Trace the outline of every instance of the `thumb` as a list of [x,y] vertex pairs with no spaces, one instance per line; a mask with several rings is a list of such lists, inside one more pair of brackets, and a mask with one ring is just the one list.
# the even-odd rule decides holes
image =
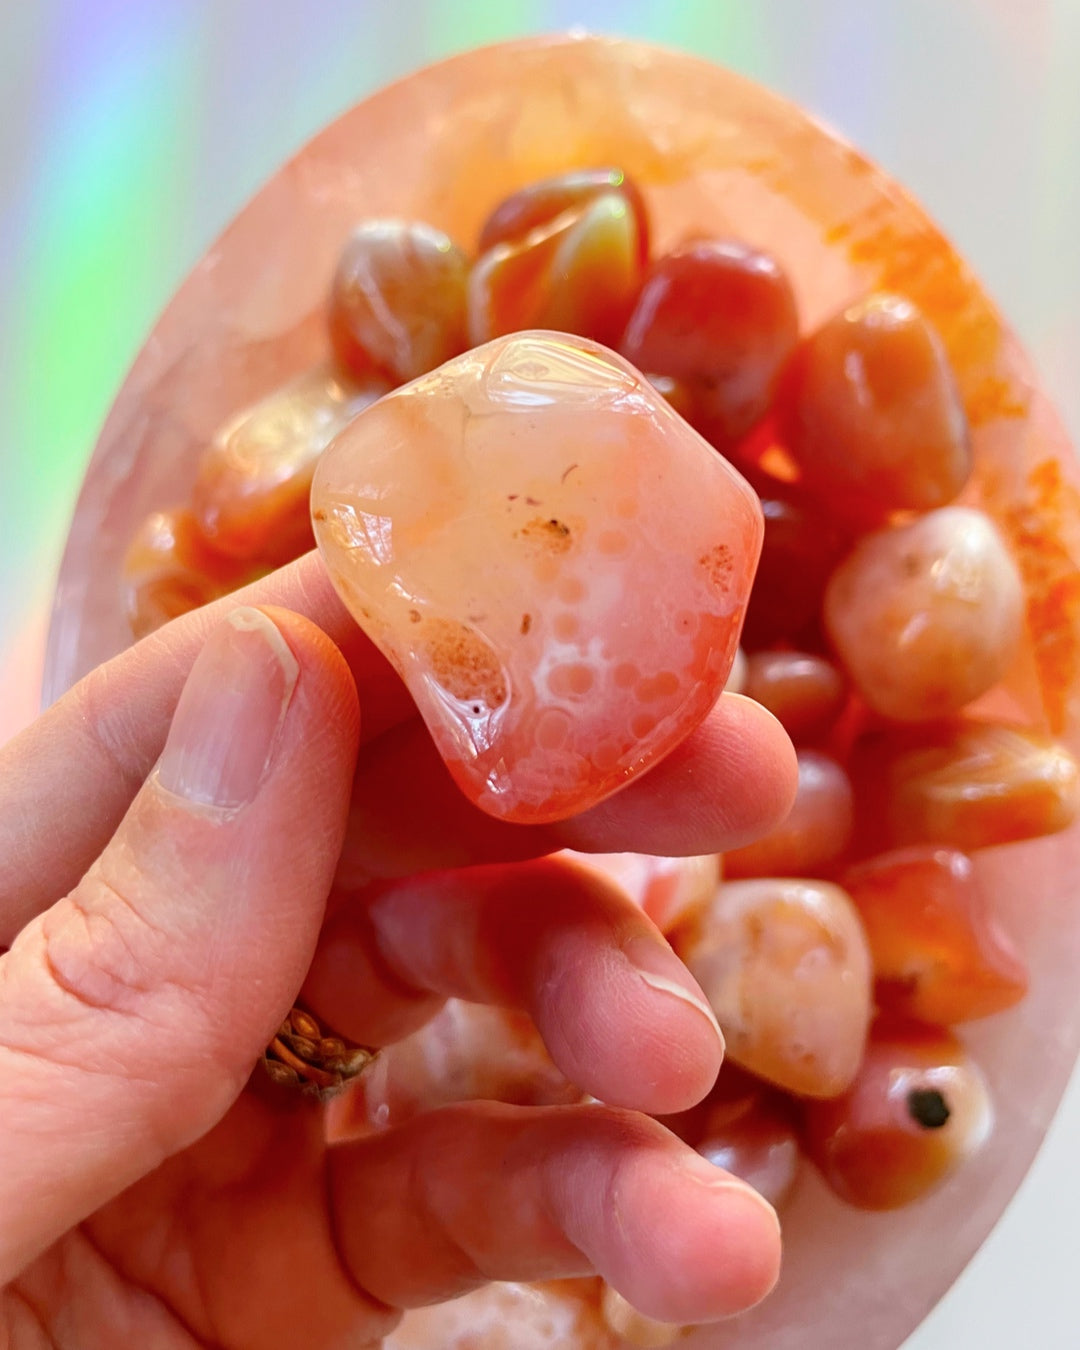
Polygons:
[[259,1054],[285,1015],[310,963],[344,832],[359,728],[356,690],[344,660],[322,632],[294,613],[243,608],[232,612],[199,653],[179,700],[163,755],[107,848],[73,892],[25,927],[0,965],[0,1286],[68,1228],[216,1124],[238,1095]]

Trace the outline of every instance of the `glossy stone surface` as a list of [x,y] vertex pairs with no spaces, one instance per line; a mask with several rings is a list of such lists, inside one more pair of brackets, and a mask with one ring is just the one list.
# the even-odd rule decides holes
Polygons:
[[798,750],[798,779],[795,799],[788,814],[782,822],[758,839],[723,855],[724,875],[734,877],[813,876],[832,866],[845,855],[851,845],[854,826],[854,803],[851,783],[844,767],[828,754],[814,749],[803,748]]
[[754,652],[747,660],[745,681],[742,691],[768,709],[776,716],[796,744],[817,739],[827,733],[844,710],[848,695],[847,682],[835,663],[820,655],[792,650]]
[[829,521],[822,521],[820,509],[792,490],[783,493],[783,484],[756,482],[762,501],[765,526],[762,555],[748,610],[743,640],[751,651],[778,641],[820,643],[820,612],[825,589],[835,567],[849,544],[845,533]]
[[915,306],[902,296],[877,294],[846,308],[802,342],[786,372],[781,397],[785,443],[826,509],[850,519],[872,523],[897,510],[927,510],[943,506],[960,493],[972,471],[970,438],[964,409],[941,337]]
[[192,513],[185,509],[153,512],[143,521],[130,542],[124,559],[119,598],[134,637],[141,638],[182,614],[218,598],[255,577],[249,565],[211,549]]
[[607,192],[538,226],[519,238],[496,244],[476,260],[469,275],[467,301],[469,341],[475,346],[501,335],[525,329],[548,329],[582,335],[612,347],[618,342],[641,284],[642,270],[638,217],[621,192]]
[[499,244],[519,241],[532,231],[549,223],[561,214],[589,205],[599,197],[615,193],[623,199],[634,217],[639,259],[644,266],[649,256],[648,216],[641,192],[619,167],[573,170],[531,183],[497,204],[482,226],[477,247],[481,254]]
[[1028,991],[1029,980],[1026,966],[1016,946],[996,918],[969,856],[955,849],[918,847],[882,854],[845,871],[841,881],[862,917],[874,964],[877,1005],[889,1013],[929,1023],[949,1025],[997,1013],[1016,1005]]
[[391,1128],[424,1111],[461,1101],[492,1100],[521,1106],[564,1105],[581,1101],[584,1093],[568,1081],[554,1065],[533,1022],[524,1012],[449,999],[439,1013],[420,1029],[384,1050],[366,1074],[350,1102],[350,1129]]
[[343,250],[330,289],[329,316],[330,338],[339,363],[358,380],[381,378],[396,384],[420,376],[461,352],[467,346],[465,304],[468,261],[462,249],[446,234],[422,222],[368,221],[357,227]]
[[640,1313],[612,1287],[603,1284],[600,1307],[603,1323],[618,1340],[619,1345],[631,1346],[639,1350],[661,1350],[680,1339],[682,1329],[678,1326],[657,1321]]
[[707,996],[724,1033],[729,1058],[758,1076],[791,1092],[812,1097],[833,1097],[848,1088],[858,1069],[871,1016],[871,960],[861,923],[850,898],[837,886],[818,881],[770,878],[723,883],[697,923],[676,935],[675,946]]
[[779,1211],[789,1198],[800,1168],[800,1155],[794,1116],[790,1103],[729,1064],[722,1069],[715,1091],[711,1095],[700,1133],[693,1141],[696,1151],[709,1161],[748,1182]]
[[201,459],[193,491],[193,506],[200,529],[214,548],[232,557],[272,567],[283,564],[314,546],[308,504],[316,462],[330,440],[358,413],[387,391],[388,385],[371,378],[360,386],[327,364],[321,364],[235,416],[219,429]]
[[730,671],[763,531],[757,498],[743,479],[682,421],[647,381],[614,354],[582,339],[533,332],[496,341],[391,394],[353,422],[321,459],[311,496],[316,535],[334,584],[353,615],[401,673],[449,769],[466,794],[490,814],[518,822],[552,821],[592,806],[673,748],[714,704]]
[[1076,760],[1062,745],[1040,733],[1012,724],[971,718],[916,728],[890,728],[868,734],[856,744],[853,763],[862,846],[889,847],[919,843],[937,843],[969,851],[1042,836],[1067,829],[1080,811],[1080,771]]
[[619,348],[640,369],[679,380],[691,390],[696,423],[720,449],[726,450],[767,413],[780,370],[795,344],[799,327],[795,299],[789,279],[775,258],[738,240],[707,239],[685,244],[653,262]]
[[[620,163],[646,194],[659,253],[716,227],[776,254],[792,279],[805,332],[877,288],[901,293],[916,301],[945,343],[971,427],[975,470],[965,497],[991,512],[1020,560],[1033,633],[1007,684],[1017,715],[1076,744],[1080,691],[1080,475],[1066,436],[1026,356],[963,260],[902,187],[788,101],[700,59],[631,42],[574,36],[525,41],[465,54],[415,74],[365,100],[324,131],[261,190],[187,278],[136,361],[104,428],[76,513],[59,586],[46,675],[47,701],[132,640],[118,594],[124,554],[141,520],[189,499],[197,459],[220,424],[327,356],[324,298],[341,249],[358,222],[375,216],[425,220],[468,244],[498,201],[538,179],[585,166]],[[1047,1127],[1080,1046],[1080,941],[1075,878],[1080,872],[1080,829],[979,855],[974,866],[1031,961],[1032,991],[1009,1016],[964,1028],[998,1102],[995,1130],[981,1151],[932,1196],[885,1219],[844,1206],[808,1168],[784,1213],[785,1261],[780,1286],[764,1304],[738,1320],[692,1334],[685,1350],[896,1350],[969,1260],[1011,1199]],[[417,1350],[456,1345],[464,1327],[503,1329],[513,1306],[481,1292],[442,1309],[411,1314],[393,1343]],[[774,590],[763,616],[779,614],[784,596]],[[533,1350],[520,1334],[508,1350]]]
[[844,1096],[830,1101],[804,1104],[803,1136],[807,1152],[834,1190],[846,1201],[863,1209],[882,1210],[906,1205],[930,1192],[985,1143],[992,1129],[993,1113],[982,1075],[950,1032],[916,1023],[882,1022],[874,1027],[865,1058],[854,1083]]
[[958,506],[932,512],[905,525],[864,536],[834,572],[824,596],[825,625],[840,657],[867,704],[884,717],[914,721],[945,717],[958,711],[1004,678],[1017,655],[1024,622],[1024,598],[1020,574],[998,530],[984,513]]

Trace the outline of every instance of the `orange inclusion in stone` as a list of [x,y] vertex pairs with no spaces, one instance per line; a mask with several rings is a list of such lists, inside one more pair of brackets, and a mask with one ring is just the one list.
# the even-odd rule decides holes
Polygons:
[[[332,579],[357,620],[401,672],[447,765],[466,794],[487,812],[522,824],[562,819],[601,800],[677,745],[714,705],[731,667],[760,546],[761,511],[751,487],[622,358],[581,338],[529,333],[493,341],[380,400],[340,433],[319,464],[312,499],[316,533]],[[609,546],[613,532],[625,542],[616,553]],[[628,498],[637,504],[636,518],[624,514]]]
[[861,915],[873,958],[878,1006],[889,1012],[927,1022],[949,1025],[999,1012],[1021,1001],[1029,986],[1026,967],[1018,951],[994,919],[966,854],[947,848],[917,847],[881,855],[847,870],[841,881]]

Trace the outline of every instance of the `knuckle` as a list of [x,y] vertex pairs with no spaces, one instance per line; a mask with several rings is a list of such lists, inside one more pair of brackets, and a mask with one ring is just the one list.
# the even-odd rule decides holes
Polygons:
[[43,916],[41,929],[43,960],[47,976],[64,997],[92,1009],[137,1017],[145,1014],[148,998],[158,999],[175,985],[168,935],[156,927],[98,866],[91,870],[73,891]]

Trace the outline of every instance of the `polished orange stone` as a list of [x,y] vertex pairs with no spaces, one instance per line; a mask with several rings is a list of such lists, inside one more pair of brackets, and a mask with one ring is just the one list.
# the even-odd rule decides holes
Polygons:
[[860,842],[864,847],[938,843],[967,851],[1049,834],[1065,829],[1076,817],[1080,802],[1080,770],[1074,757],[1061,744],[1038,732],[999,722],[962,719],[922,728],[890,728],[866,734],[856,745],[852,765],[861,822]]
[[383,1350],[620,1350],[620,1345],[601,1318],[599,1281],[592,1279],[571,1279],[530,1284],[509,1281],[487,1284],[447,1303],[408,1311],[402,1323],[382,1341]]
[[120,598],[134,638],[144,637],[169,621],[217,599],[259,574],[248,565],[215,551],[206,540],[193,514],[186,509],[152,513],[142,524],[131,541],[124,562]]
[[355,617],[401,673],[455,780],[481,808],[507,820],[538,823],[572,815],[607,796],[675,746],[705,716],[722,689],[733,660],[761,540],[761,512],[752,489],[668,405],[645,379],[618,357],[580,338],[525,333],[487,345],[388,396],[353,421],[320,461],[312,494],[316,534],[333,582]]
[[330,289],[329,326],[334,352],[343,369],[359,380],[382,379],[394,384],[416,378],[463,351],[467,345],[465,307],[468,264],[465,254],[444,232],[422,222],[365,221],[352,234],[341,255]]
[[795,799],[786,818],[772,830],[751,843],[724,853],[723,864],[725,875],[731,877],[814,876],[833,866],[845,856],[851,844],[854,830],[854,802],[851,782],[843,766],[823,751],[802,747],[798,752],[798,781]]
[[417,1114],[456,1102],[490,1099],[520,1106],[563,1105],[583,1101],[583,1093],[563,1076],[551,1060],[535,1025],[525,1012],[450,999],[436,1016],[422,1028],[387,1048],[365,1075],[350,1107],[350,1130],[394,1128]]
[[743,693],[760,703],[775,715],[795,742],[803,742],[823,736],[835,723],[845,708],[848,696],[847,680],[835,663],[818,654],[789,650],[755,652],[748,657]]
[[1019,951],[993,915],[968,855],[948,848],[917,847],[883,854],[846,870],[841,880],[862,918],[873,958],[878,1006],[889,1012],[927,1022],[948,1025],[996,1013],[1015,1005],[1028,991],[1028,972]]
[[309,501],[315,465],[326,445],[355,415],[387,391],[388,385],[371,379],[359,386],[329,365],[321,365],[276,391],[222,426],[201,459],[193,492],[193,508],[203,534],[220,553],[274,567],[285,563],[314,547]]
[[762,554],[749,605],[743,639],[750,651],[781,641],[814,647],[822,645],[820,622],[823,599],[828,581],[849,543],[846,534],[831,523],[822,520],[820,511],[808,500],[780,484],[752,476],[750,480],[761,495],[765,525]]
[[950,503],[964,487],[973,466],[966,415],[944,345],[926,317],[906,298],[878,293],[843,310],[802,342],[785,374],[780,400],[785,444],[826,511],[847,519],[874,522],[897,510],[928,510]]
[[882,716],[901,721],[923,721],[956,713],[1004,679],[1018,654],[1024,626],[1024,601],[1021,577],[999,531],[983,512],[963,507],[945,507],[904,524],[865,535],[837,568],[827,586],[824,603],[825,626],[835,649],[867,705]]
[[520,241],[533,231],[548,224],[562,214],[591,204],[602,196],[616,195],[622,197],[633,216],[640,260],[643,266],[649,258],[649,238],[648,215],[642,194],[634,182],[619,168],[598,168],[571,171],[533,182],[506,198],[493,209],[480,230],[478,252],[482,254],[499,244]]
[[694,392],[701,429],[720,449],[726,449],[747,433],[768,411],[781,367],[795,345],[799,325],[790,281],[775,258],[736,240],[701,240],[680,247],[653,263],[619,349],[640,369],[684,381]]
[[859,916],[846,892],[828,882],[769,878],[723,883],[699,919],[674,935],[673,943],[706,994],[725,1035],[728,1058],[765,1080],[799,1095],[827,1097],[844,1092],[858,1071],[871,1014],[871,958]]
[[846,1094],[830,1101],[805,1103],[802,1135],[806,1151],[833,1190],[851,1205],[874,1210],[891,1209],[910,1203],[932,1190],[984,1144],[992,1126],[992,1110],[983,1077],[948,1031],[915,1023],[883,1022],[875,1025],[859,1075]]
[[493,246],[475,261],[468,281],[468,333],[474,346],[506,334],[527,329],[548,329],[579,335],[613,347],[621,335],[643,280],[638,216],[621,192],[606,192],[567,210],[521,236]]
[[752,1186],[776,1208],[781,1208],[790,1195],[799,1172],[800,1152],[794,1112],[788,1100],[729,1064],[722,1069],[716,1088],[710,1096],[699,1131],[692,1141],[696,1151],[715,1165],[737,1176]]

